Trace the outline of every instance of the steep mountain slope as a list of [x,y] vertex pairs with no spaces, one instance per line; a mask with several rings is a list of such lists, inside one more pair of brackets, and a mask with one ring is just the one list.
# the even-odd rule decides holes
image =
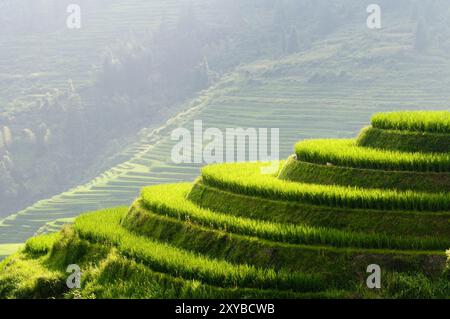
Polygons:
[[[438,180],[450,181],[450,157],[449,153],[396,151],[373,147],[382,141],[363,145],[355,139],[313,139],[296,144],[295,157],[283,164],[281,172],[262,173],[263,163],[231,163],[210,165],[202,168],[200,177],[193,184],[183,183],[144,187],[132,206],[105,209],[77,217],[73,225],[64,228],[61,232],[35,237],[27,241],[25,249],[0,264],[0,297],[69,298],[77,297],[86,298],[222,298],[226,297],[249,298],[447,298],[450,293],[449,268],[445,251],[450,247],[450,195],[442,190],[418,190],[405,179],[398,179],[394,186],[389,181],[399,175],[412,176],[417,180],[432,176]],[[389,134],[404,134],[398,138],[399,144],[411,134],[439,127],[440,133],[450,139],[450,112],[405,112],[385,115],[387,126],[380,126],[374,117],[372,126]],[[65,286],[65,268],[76,263],[81,271],[80,286],[74,291]],[[312,182],[304,178],[300,168],[308,165],[336,180],[329,183]],[[373,171],[379,175],[356,187],[352,180],[344,179],[353,169],[368,174]],[[379,280],[366,280],[367,272],[379,271]]]
[[181,127],[191,128],[194,120],[203,120],[203,128],[214,127],[221,129],[231,127],[280,128],[280,157],[287,157],[292,151],[292,146],[297,140],[314,137],[351,137],[366,123],[371,114],[377,111],[404,109],[447,109],[450,94],[447,89],[450,82],[450,59],[438,51],[420,55],[412,50],[413,34],[402,27],[393,26],[380,32],[352,28],[339,31],[327,40],[316,44],[307,51],[274,60],[263,60],[239,67],[236,71],[226,76],[213,87],[203,93],[187,107],[187,111],[168,122],[165,126],[148,134],[144,133],[142,140],[127,152],[130,160],[111,169],[89,183],[47,200],[40,201],[31,207],[0,221],[0,255],[6,255],[13,245],[22,243],[33,234],[55,229],[54,220],[74,217],[83,211],[114,205],[127,205],[138,193],[140,188],[147,185],[192,180],[198,173],[198,165],[176,165],[171,162],[170,155],[175,142],[170,140],[171,130]]

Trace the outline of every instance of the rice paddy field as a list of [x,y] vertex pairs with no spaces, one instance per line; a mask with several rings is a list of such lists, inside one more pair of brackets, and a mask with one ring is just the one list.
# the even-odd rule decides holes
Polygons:
[[[300,53],[241,65],[184,105],[184,111],[159,128],[142,132],[141,139],[122,152],[128,160],[112,168],[85,184],[39,202],[0,221],[0,256],[8,258],[0,264],[0,298],[380,298],[447,298],[450,294],[448,257],[450,248],[448,154],[440,149],[423,147],[432,136],[445,141],[445,123],[433,113],[412,113],[385,115],[379,112],[406,110],[436,110],[448,114],[450,59],[436,52],[426,55],[410,53],[411,35],[399,26],[385,29],[373,37],[353,29],[346,29]],[[230,163],[203,167],[199,164],[173,164],[170,153],[176,142],[170,139],[172,130],[182,127],[192,130],[194,121],[203,120],[203,128],[279,128],[281,166],[277,174],[261,174],[261,163]],[[65,285],[67,265],[74,262],[82,268],[82,289],[69,290]],[[366,286],[367,267],[377,263],[382,269],[383,290],[368,290]],[[412,150],[408,141],[416,134],[423,134],[423,143]],[[381,131],[363,140],[362,136],[371,128]],[[396,141],[386,143],[385,136],[396,136]]]
[[393,112],[389,114],[377,114],[373,116],[372,121],[373,127],[387,130],[391,129],[396,130],[413,131],[437,133],[450,133],[450,116],[448,112],[431,112],[418,111],[414,112]]
[[336,140],[332,139],[322,140],[303,141],[297,144],[295,148],[298,159],[319,164],[334,164],[338,166],[343,166],[357,168],[379,169],[397,171],[412,171],[435,172],[450,172],[450,167],[446,166],[450,163],[450,154],[446,153],[441,153],[425,154],[417,152],[412,153],[391,151],[360,147],[356,145],[355,140],[347,139]]
[[[81,215],[59,232],[52,232],[29,239],[23,248],[0,264],[0,296],[9,298],[22,297],[45,298],[83,298],[201,298],[254,298],[448,298],[450,291],[449,271],[450,221],[449,192],[436,191],[420,192],[411,189],[406,191],[388,184],[381,188],[355,187],[342,181],[333,185],[316,184],[302,180],[301,172],[285,168],[305,159],[293,157],[281,164],[281,170],[272,174],[263,173],[264,163],[230,163],[205,166],[195,182],[145,186],[131,206],[105,209]],[[83,285],[75,291],[64,287],[64,266],[74,262],[82,268]],[[364,287],[367,265],[376,264],[382,269],[383,289],[373,290]],[[307,142],[327,151],[330,143],[339,144],[340,140],[324,142],[318,139]],[[142,282],[138,289],[129,290],[136,281]],[[353,168],[346,163],[339,163],[341,168]],[[388,176],[393,170],[378,169]],[[369,157],[367,161],[377,161],[378,157]],[[333,153],[324,155],[333,158]]]
[[[347,83],[313,84],[308,82],[308,74],[302,74],[302,70],[310,70],[309,64],[314,63],[320,64],[316,72],[347,60],[330,62],[330,56],[338,55],[339,47],[328,42],[326,49],[320,46],[307,52],[276,61],[266,60],[240,67],[236,71],[225,76],[214,86],[200,94],[197,98],[185,105],[186,110],[159,128],[148,132],[138,141],[125,150],[122,155],[129,160],[112,168],[85,184],[48,199],[40,201],[30,207],[9,216],[0,221],[0,247],[9,247],[0,251],[0,256],[9,255],[11,245],[18,245],[34,234],[46,232],[65,223],[60,222],[74,217],[83,212],[102,208],[106,206],[128,205],[144,186],[193,180],[199,174],[200,164],[174,164],[171,160],[171,149],[176,143],[169,138],[172,130],[181,127],[191,129],[195,120],[202,120],[204,129],[214,127],[224,131],[228,127],[280,128],[280,158],[286,158],[293,153],[293,146],[297,141],[314,138],[350,138],[355,136],[363,126],[367,126],[373,113],[392,110],[422,109],[425,104],[429,109],[446,110],[445,103],[450,97],[444,87],[450,80],[450,74],[441,74],[445,80],[439,82],[418,76],[416,82],[394,82],[394,78],[410,78],[408,63],[398,67],[402,70],[387,71],[369,85],[357,85],[353,80]],[[422,61],[424,70],[440,72],[444,70],[435,60]],[[432,162],[426,161],[427,165],[421,170],[435,170]],[[365,72],[355,72],[354,77],[360,77]],[[418,157],[428,158],[434,155],[423,154]],[[438,171],[447,170],[437,163]],[[440,155],[441,160],[449,155]]]
[[[352,24],[340,29],[325,40],[315,43],[307,50],[292,55],[261,60],[239,66],[236,70],[225,75],[213,86],[182,106],[186,110],[157,129],[147,130],[141,138],[124,150],[120,155],[125,161],[84,184],[47,199],[43,199],[31,206],[0,220],[0,256],[7,256],[13,247],[24,243],[27,238],[36,234],[56,230],[82,212],[117,205],[128,205],[144,186],[194,180],[202,165],[194,164],[173,164],[170,155],[175,142],[170,139],[171,131],[182,126],[191,130],[194,120],[203,120],[203,128],[213,127],[224,130],[228,127],[280,128],[280,158],[286,158],[293,153],[293,146],[299,141],[314,138],[353,138],[363,126],[369,126],[371,115],[382,111],[421,109],[448,110],[450,75],[450,61],[447,54],[433,49],[425,55],[417,55],[411,52],[412,28],[404,21],[392,23],[375,35]],[[4,77],[17,75],[17,88],[30,88],[18,94],[14,87],[0,94],[6,100],[19,96],[25,98],[39,95],[45,83],[52,87],[67,87],[67,77],[74,79],[75,85],[88,78],[86,61],[94,59],[91,55],[101,58],[101,52],[88,49],[90,43],[98,49],[130,25],[118,18],[128,13],[133,17],[132,32],[140,32],[160,23],[159,19],[149,17],[149,12],[158,17],[164,16],[169,22],[177,19],[179,11],[176,1],[147,1],[133,0],[125,4],[121,1],[111,1],[101,10],[87,10],[81,31],[64,30],[46,38],[42,43],[33,34],[14,38],[5,33],[0,40],[1,45],[12,49],[0,52],[0,73]],[[36,85],[28,85],[30,80],[24,74],[27,63],[33,63],[31,58],[13,63],[13,56],[23,56],[24,48],[37,47],[34,52],[40,52],[43,71],[32,82]],[[390,131],[377,129],[386,136],[356,142],[362,146],[369,146],[377,141],[392,141],[391,150],[396,151],[399,147],[414,151],[419,137],[414,132],[398,131],[411,135],[411,140],[395,144]],[[449,149],[445,133],[431,133],[436,143],[428,143],[432,139],[422,135],[421,149],[444,151]],[[208,4],[200,0],[195,2],[198,15],[211,20]],[[44,71],[51,67],[66,74],[57,76]],[[7,65],[17,66],[17,72],[5,74]],[[313,80],[318,76],[324,79],[318,83]],[[424,171],[431,166],[436,166],[427,162]]]

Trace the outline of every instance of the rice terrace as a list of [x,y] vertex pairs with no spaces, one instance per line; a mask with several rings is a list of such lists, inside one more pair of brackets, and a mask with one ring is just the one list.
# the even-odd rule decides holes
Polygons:
[[[446,251],[450,246],[450,157],[437,140],[450,138],[450,112],[416,112],[379,113],[372,118],[372,126],[363,130],[357,139],[306,140],[295,145],[295,152],[274,175],[261,175],[259,162],[216,164],[204,167],[196,182],[143,187],[139,197],[128,207],[117,207],[84,214],[58,232],[29,239],[22,250],[1,263],[0,290],[3,297],[19,297],[59,298],[76,293],[83,297],[113,298],[128,297],[151,298],[261,298],[447,297],[450,289]],[[383,270],[381,281],[386,288],[378,293],[365,289],[366,267],[375,264]],[[66,264],[78,264],[83,270],[83,286],[72,292],[66,288]],[[416,144],[407,144],[416,134],[422,138],[424,151]],[[415,287],[421,285],[421,289],[402,290],[403,286]]]
[[[317,314],[345,300],[351,307],[361,301],[370,312],[381,299],[408,299],[410,311],[419,299],[450,300],[450,39],[450,6],[447,0],[319,0],[0,0],[0,189],[0,304],[11,302],[7,299],[41,299],[36,303],[61,302],[88,304],[91,299],[139,299],[152,315],[162,308],[177,317],[213,317],[220,314],[285,318],[283,310],[299,310],[310,302]],[[118,300],[112,304],[129,312],[129,308]]]

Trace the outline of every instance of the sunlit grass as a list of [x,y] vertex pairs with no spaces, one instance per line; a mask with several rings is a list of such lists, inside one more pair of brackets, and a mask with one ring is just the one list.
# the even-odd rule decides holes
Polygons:
[[381,113],[375,114],[372,118],[372,125],[377,128],[383,129],[404,130],[439,133],[450,133],[450,111],[402,111],[400,112]]
[[436,211],[450,210],[450,195],[446,193],[437,194],[408,191],[402,191],[373,189],[328,185],[307,184],[281,180],[272,175],[261,175],[260,168],[265,164],[257,163],[234,163],[230,164],[220,164],[208,166],[202,169],[202,177],[205,184],[237,193],[253,196],[257,196],[279,200],[285,200],[317,205],[321,205],[334,207],[370,209],[391,210]]
[[58,232],[54,232],[56,233],[47,234],[30,238],[25,244],[25,250],[31,252],[37,253],[41,253],[43,254],[49,252],[55,243],[61,239],[61,234]]
[[135,235],[121,226],[120,222],[127,213],[127,209],[108,209],[80,216],[75,223],[74,228],[82,238],[116,246],[121,253],[144,262],[147,266],[156,271],[167,273],[187,279],[198,279],[206,283],[219,286],[257,288],[264,289],[268,288],[291,289],[298,291],[316,291],[322,287],[320,276],[311,275],[300,273],[258,268],[244,264],[235,265],[223,260],[211,259],[198,254],[173,247],[167,244],[154,241],[145,237]]
[[[338,247],[392,248],[409,249],[444,249],[450,245],[450,240],[443,238],[430,238],[424,239],[407,236],[399,237],[382,234],[366,234],[354,232],[347,232],[329,228],[294,225],[288,222],[284,223],[269,222],[223,214],[198,207],[185,198],[190,188],[190,184],[175,184],[150,187],[144,188],[142,192],[142,198],[145,206],[155,213],[189,221],[217,229],[224,229],[230,232],[263,238],[269,240],[297,244],[303,244],[330,245]],[[248,209],[251,210],[251,202],[248,202]]]
[[295,152],[299,160],[312,163],[321,164],[325,164],[329,163],[333,165],[357,168],[408,171],[433,172],[450,172],[450,153],[411,153],[370,148],[357,146],[356,140],[350,139],[320,139],[318,140],[307,140],[299,142],[295,146]]

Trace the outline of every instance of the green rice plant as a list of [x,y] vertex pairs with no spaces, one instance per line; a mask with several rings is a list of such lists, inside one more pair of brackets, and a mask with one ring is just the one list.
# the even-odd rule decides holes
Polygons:
[[403,191],[372,189],[365,189],[341,186],[308,184],[281,180],[273,175],[265,175],[261,174],[262,163],[232,163],[230,164],[218,164],[204,167],[201,174],[203,182],[208,185],[233,192],[251,196],[257,196],[272,199],[335,207],[386,210],[439,211],[450,210],[450,193],[422,193],[411,191]]
[[405,152],[436,153],[446,153],[450,152],[450,133],[436,133],[412,131],[400,130],[393,130],[381,129],[370,126],[361,130],[360,134],[358,135],[356,143],[358,146]]
[[41,254],[45,254],[49,252],[55,243],[59,241],[61,238],[61,234],[58,232],[54,233],[52,233],[33,237],[27,240],[25,244],[25,251],[27,252]]
[[42,298],[46,299],[55,296],[59,296],[68,289],[66,285],[64,271],[58,271],[48,268],[37,259],[32,258],[27,254],[22,252],[9,257],[0,263],[0,299],[18,298],[21,299]]
[[264,239],[295,244],[303,244],[330,245],[338,247],[390,248],[395,249],[430,249],[443,250],[450,246],[450,238],[418,238],[407,236],[389,236],[385,234],[368,234],[342,231],[323,227],[313,227],[288,223],[280,223],[263,221],[223,214],[199,207],[185,198],[190,189],[190,184],[174,184],[148,187],[143,189],[141,194],[145,207],[153,212],[183,220],[187,220],[216,229],[225,230],[239,234],[258,237]]
[[300,293],[291,291],[267,290],[263,290],[251,288],[244,288],[236,289],[233,287],[227,287],[223,288],[204,284],[200,281],[196,280],[187,280],[167,274],[155,272],[144,265],[121,255],[116,251],[113,250],[108,256],[100,261],[98,267],[90,267],[83,271],[83,282],[87,282],[82,288],[81,297],[86,298],[111,299],[119,298],[146,299],[189,299],[193,298],[197,299],[214,298],[222,299],[259,298],[338,298],[349,297],[349,293],[344,291],[334,290],[329,291]]
[[298,160],[317,164],[342,166],[355,168],[403,171],[432,172],[450,172],[450,153],[411,153],[370,148],[362,147],[357,146],[356,141],[352,139],[320,139],[318,140],[305,140],[300,142],[295,145],[295,150]]
[[392,236],[441,237],[450,238],[450,212],[441,212],[427,213],[408,211],[398,211],[351,209],[315,205],[276,200],[234,193],[206,185],[199,180],[191,189],[187,198],[201,207],[231,215],[259,220],[281,223],[288,222],[297,225],[305,225],[330,228],[346,231],[368,233],[386,233]]
[[98,242],[115,246],[121,254],[139,260],[154,271],[166,273],[186,279],[196,279],[207,284],[224,287],[242,287],[264,289],[273,289],[304,291],[314,291],[321,290],[324,284],[321,276],[296,272],[291,272],[280,270],[258,268],[244,264],[235,265],[223,260],[211,259],[192,252],[176,248],[164,243],[153,241],[148,238],[136,235],[125,229],[119,224],[127,212],[122,209],[108,209],[83,215],[76,219],[74,227],[80,237],[90,241]]
[[[355,248],[343,248],[321,245],[308,245],[283,243],[235,233],[228,230],[215,229],[210,225],[202,225],[192,219],[185,219],[158,214],[146,208],[141,200],[136,200],[122,224],[126,228],[134,233],[146,236],[158,241],[169,243],[173,246],[187,250],[194,251],[212,258],[225,259],[232,263],[241,263],[243,259],[248,264],[258,267],[310,272],[326,274],[328,280],[335,282],[337,287],[341,287],[365,271],[366,266],[376,261],[386,270],[403,271],[423,271],[430,275],[440,273],[445,266],[446,257],[442,251],[436,252],[427,251]],[[438,267],[428,267],[432,263]]]
[[323,165],[296,160],[295,156],[291,156],[283,166],[278,175],[278,179],[308,183],[332,185],[353,186],[364,188],[374,188],[402,190],[412,190],[418,192],[437,193],[450,192],[450,173],[398,171],[392,171],[354,168],[350,167]]
[[450,133],[450,111],[401,111],[399,112],[379,113],[372,116],[372,123],[373,127],[382,129],[401,130],[438,133]]

